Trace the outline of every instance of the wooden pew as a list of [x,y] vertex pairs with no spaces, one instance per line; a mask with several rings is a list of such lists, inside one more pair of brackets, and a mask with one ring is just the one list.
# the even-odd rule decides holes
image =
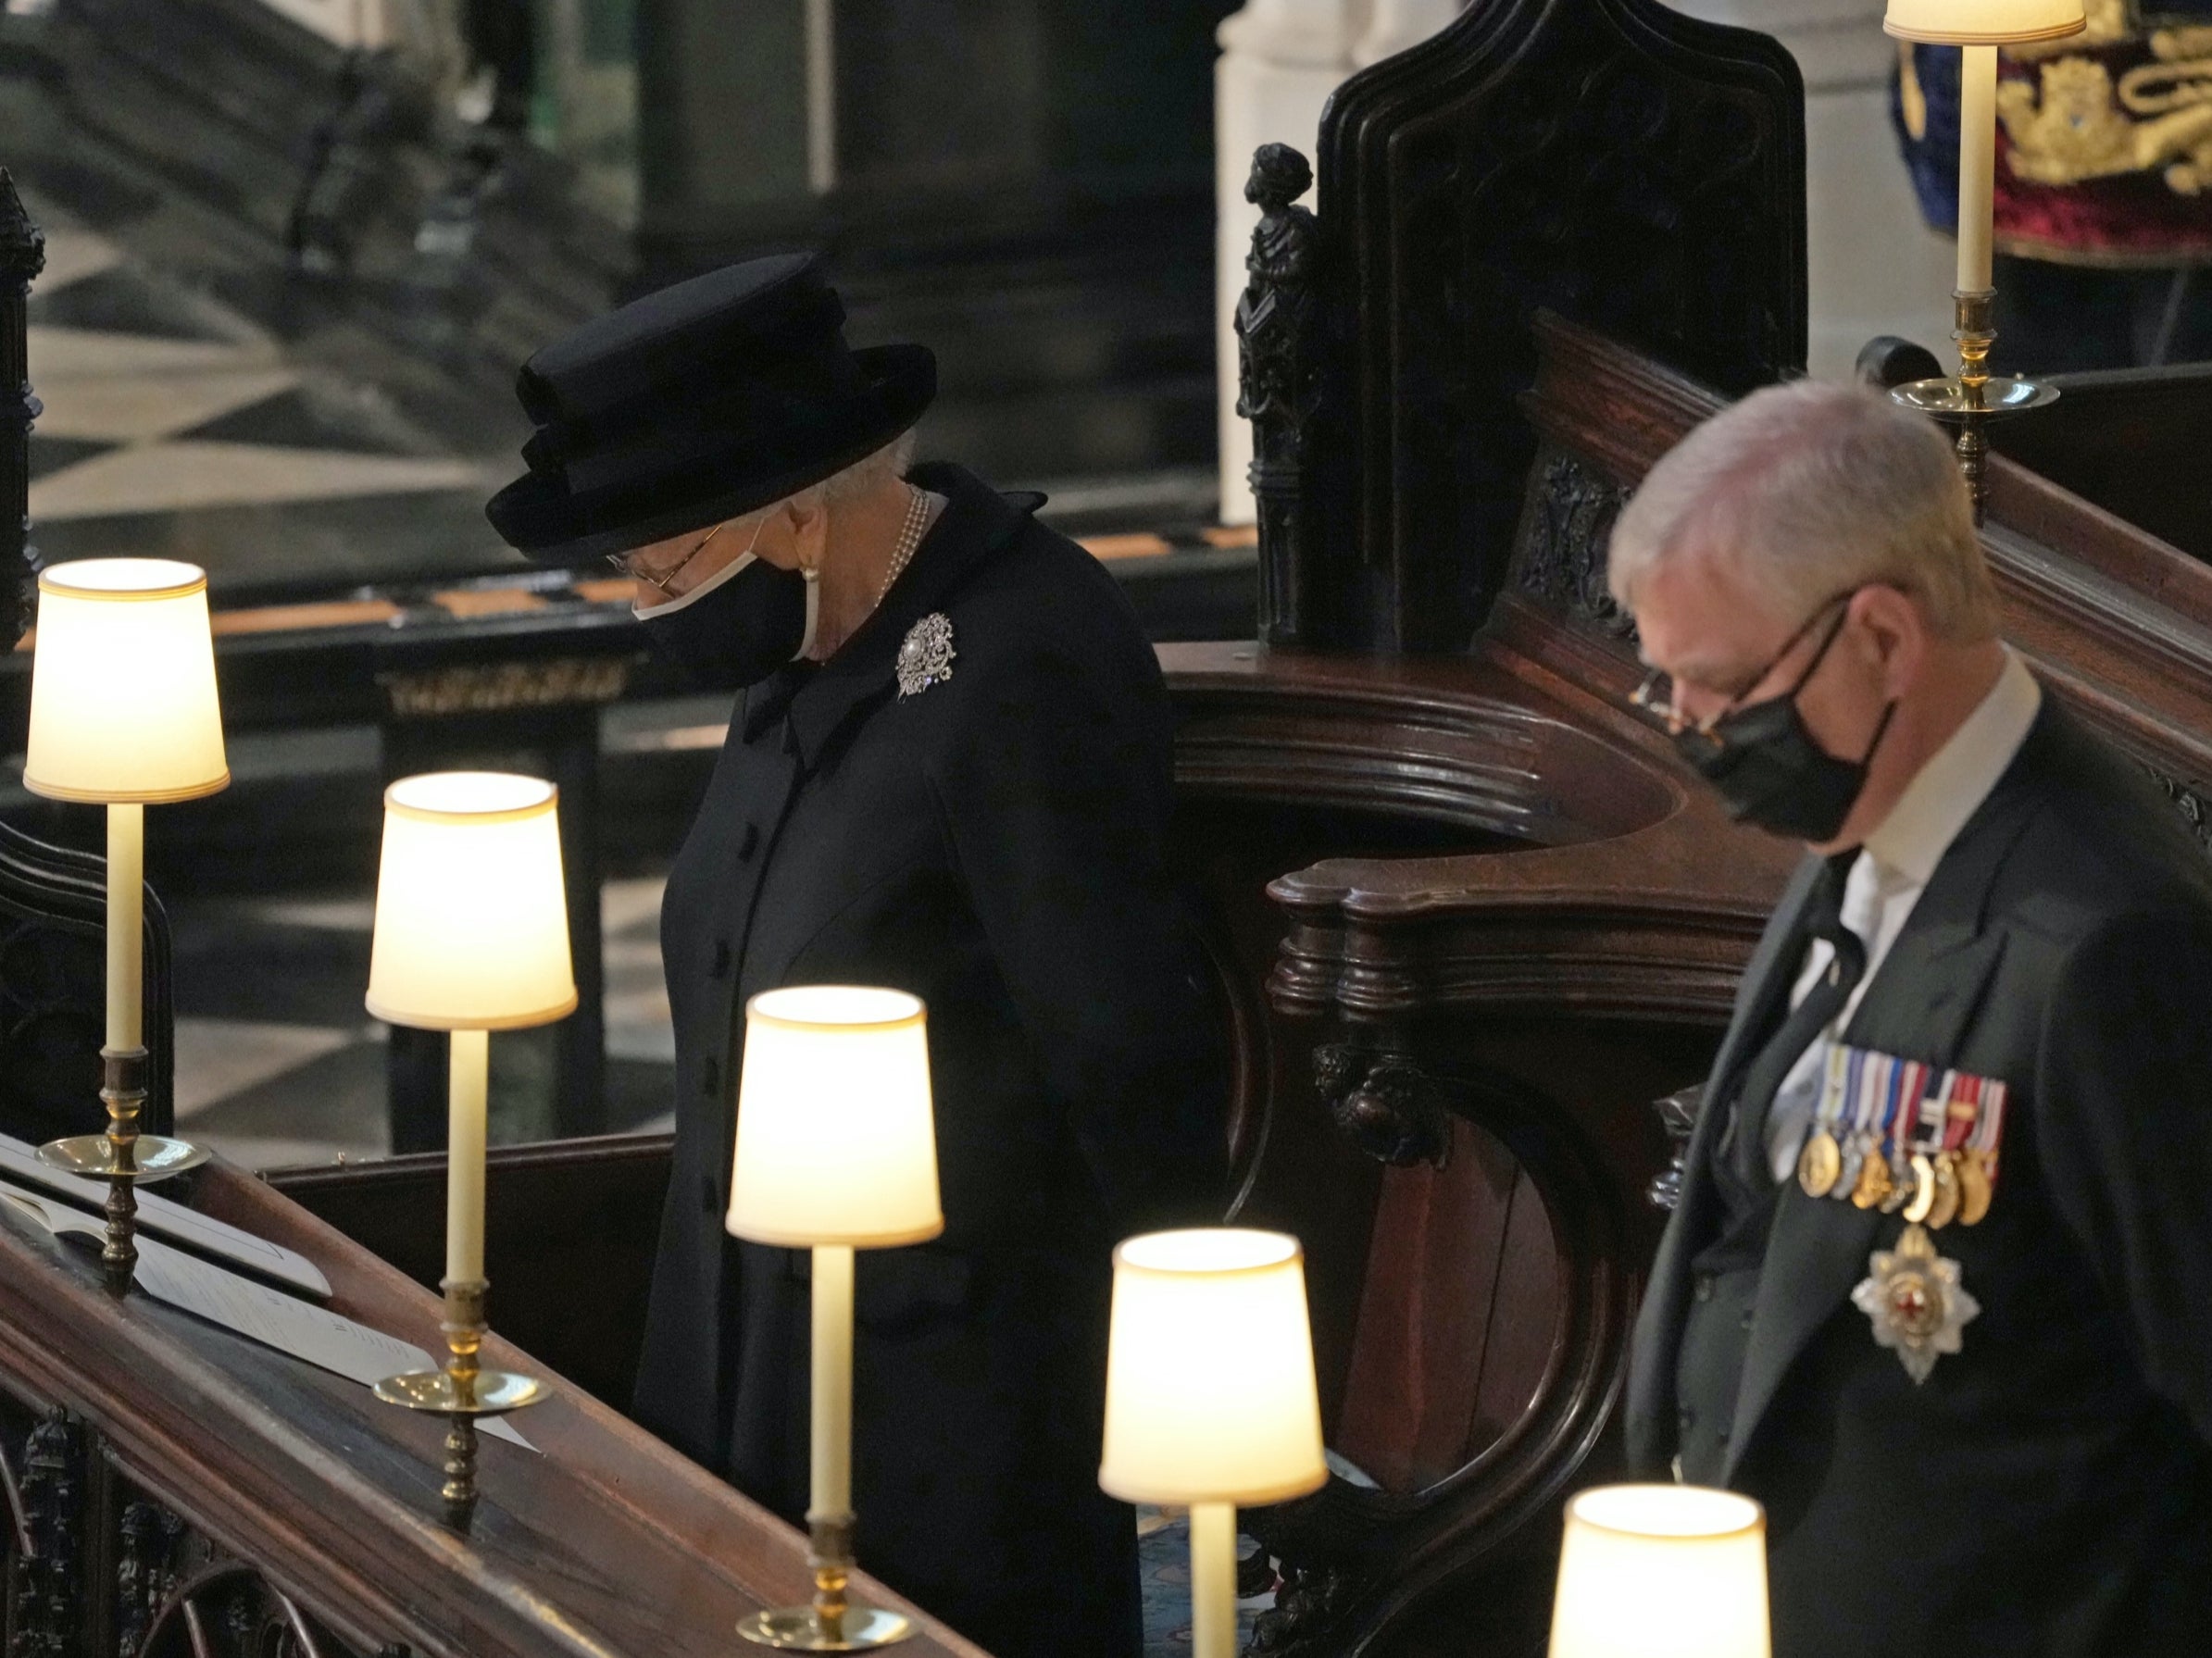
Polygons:
[[[136,1293],[119,1300],[103,1290],[96,1261],[60,1243],[0,1199],[0,1557],[9,1653],[27,1658],[97,1653],[300,1658],[605,1658],[605,1654],[727,1654],[740,1647],[735,1623],[761,1606],[805,1602],[813,1588],[803,1536],[627,1422],[536,1358],[499,1342],[485,1360],[547,1377],[556,1395],[516,1421],[536,1451],[487,1439],[480,1464],[482,1502],[466,1537],[439,1517],[443,1423],[379,1403],[367,1390]],[[442,1351],[436,1299],[259,1182],[219,1164],[196,1177],[195,1207],[306,1254],[331,1281],[331,1309],[429,1350]],[[919,1614],[917,1653],[977,1658],[978,1649]],[[905,1604],[872,1582],[856,1591],[882,1604]]]

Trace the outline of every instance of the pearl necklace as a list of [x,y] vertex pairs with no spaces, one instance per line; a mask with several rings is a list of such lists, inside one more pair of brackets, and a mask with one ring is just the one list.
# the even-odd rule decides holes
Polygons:
[[929,518],[931,496],[926,492],[907,484],[909,503],[894,554],[874,604],[879,607],[893,586],[910,562],[919,545]]

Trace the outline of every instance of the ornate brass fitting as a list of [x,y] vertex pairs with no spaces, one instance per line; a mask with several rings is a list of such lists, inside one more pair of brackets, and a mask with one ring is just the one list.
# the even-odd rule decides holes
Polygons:
[[103,1083],[101,1097],[109,1117],[107,1135],[111,1166],[105,1212],[106,1224],[102,1260],[106,1287],[115,1295],[126,1294],[133,1278],[137,1253],[135,1243],[135,1214],[136,1153],[141,1117],[146,1095],[147,1050],[142,1046],[127,1049],[102,1048]]

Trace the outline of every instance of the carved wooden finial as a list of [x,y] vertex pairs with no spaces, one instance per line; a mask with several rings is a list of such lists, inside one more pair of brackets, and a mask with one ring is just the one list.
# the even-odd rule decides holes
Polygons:
[[44,236],[30,218],[8,170],[0,167],[0,281],[27,287],[44,270],[45,256]]

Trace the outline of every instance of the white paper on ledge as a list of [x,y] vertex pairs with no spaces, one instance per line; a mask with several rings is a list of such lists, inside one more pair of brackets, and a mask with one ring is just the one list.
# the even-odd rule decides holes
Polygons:
[[[148,1238],[140,1237],[135,1281],[146,1293],[223,1328],[369,1387],[394,1374],[436,1368],[429,1353],[416,1346],[209,1264]],[[56,1234],[76,1233],[105,1241],[105,1225],[0,1180],[0,1199]],[[502,1418],[479,1418],[480,1431],[533,1451],[537,1449]]]
[[[169,1237],[325,1300],[332,1290],[321,1269],[305,1256],[240,1228],[202,1215],[141,1186],[136,1190],[139,1228]],[[0,1134],[0,1177],[54,1192],[68,1202],[98,1210],[106,1202],[106,1181],[66,1174],[47,1167],[26,1142]]]

